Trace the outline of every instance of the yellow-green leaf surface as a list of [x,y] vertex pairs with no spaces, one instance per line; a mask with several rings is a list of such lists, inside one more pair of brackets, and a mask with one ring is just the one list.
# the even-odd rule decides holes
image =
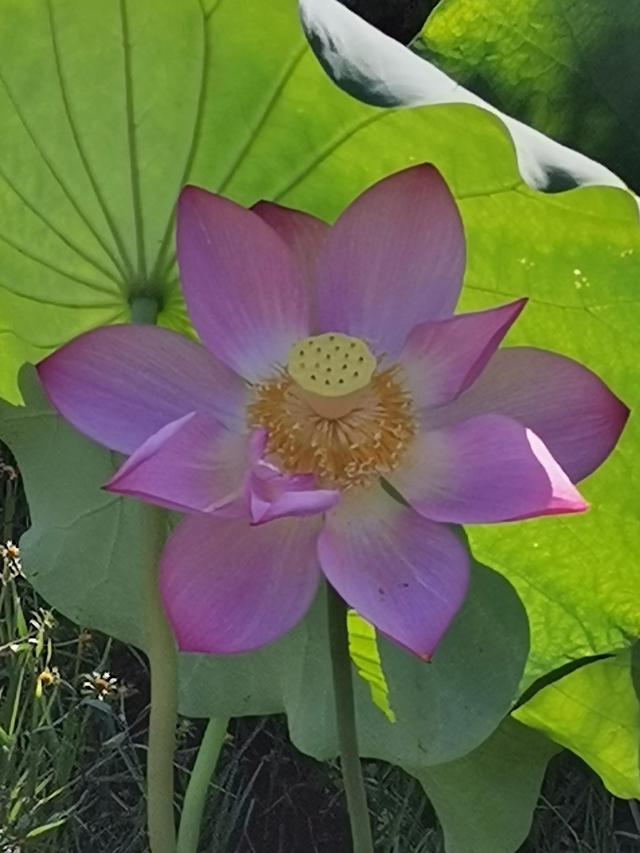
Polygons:
[[613,657],[586,665],[541,690],[529,701],[512,713],[516,719],[575,752],[598,773],[609,790],[620,798],[640,798],[640,702],[635,692],[632,679],[630,650]]
[[349,609],[347,619],[350,655],[360,677],[368,684],[372,702],[385,716],[391,722],[395,722],[396,718],[389,701],[389,689],[382,666],[377,640],[375,628],[354,611]]

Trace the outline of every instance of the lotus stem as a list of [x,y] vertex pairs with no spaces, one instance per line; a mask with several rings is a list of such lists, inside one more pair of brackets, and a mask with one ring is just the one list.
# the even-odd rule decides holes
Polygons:
[[185,794],[178,836],[178,853],[198,853],[202,822],[210,782],[216,768],[222,747],[226,738],[228,719],[210,718],[201,742]]
[[329,585],[328,590],[328,624],[331,655],[338,736],[341,760],[341,767],[351,828],[353,848],[354,853],[373,853],[373,840],[358,746],[352,676],[352,665],[349,652],[347,622],[347,608],[345,603],[336,591]]
[[[144,577],[143,600],[144,618],[150,674],[151,690],[147,766],[147,819],[150,853],[176,853],[176,834],[174,804],[174,756],[176,741],[177,709],[177,649],[164,610],[160,595],[157,572],[149,568]],[[164,540],[164,525],[162,517],[159,513],[156,522],[158,526],[158,543],[157,554],[159,558]]]

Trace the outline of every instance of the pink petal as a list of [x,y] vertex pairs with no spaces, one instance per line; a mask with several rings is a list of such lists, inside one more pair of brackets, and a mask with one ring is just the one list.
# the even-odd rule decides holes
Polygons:
[[211,512],[231,505],[235,507],[234,515],[246,515],[246,503],[241,499],[245,477],[249,466],[247,436],[233,433],[211,418],[194,412],[165,426],[147,440],[129,458],[105,487],[108,491],[132,497],[167,508],[183,512]]
[[315,551],[320,519],[284,519],[253,527],[244,519],[221,519],[214,516],[191,516],[183,520],[170,536],[161,559],[160,582],[164,605],[181,651],[210,654],[229,654],[251,651],[275,640],[291,629],[306,613],[315,595],[320,575]]
[[257,524],[288,516],[302,517],[324,512],[336,505],[340,499],[340,491],[315,488],[315,476],[308,474],[290,475],[280,472],[275,466],[260,460],[254,466],[247,485],[247,491],[250,515],[253,523]]
[[419,324],[410,332],[399,360],[402,365],[414,403],[418,408],[441,405],[454,399],[471,385],[482,371],[521,312],[527,300],[523,299],[503,306],[485,311],[460,315],[444,320]]
[[454,200],[445,182],[433,166],[421,165],[395,174],[370,188],[343,213],[331,230],[318,267],[318,313],[321,330],[345,332],[366,339],[378,354],[386,352],[396,356],[410,331],[416,324],[452,315],[461,288],[465,262],[465,244],[462,223]]
[[329,226],[321,220],[309,214],[282,206],[271,202],[262,201],[253,206],[252,210],[274,229],[293,252],[299,265],[304,271],[310,286],[314,287],[317,261],[329,231]]
[[462,395],[450,404],[426,414],[425,425],[429,428],[452,424],[478,415],[490,413],[503,414],[525,425],[541,438],[554,457],[573,482],[578,482],[598,468],[612,451],[625,425],[629,412],[627,408],[593,372],[569,358],[543,350],[523,347],[502,349],[495,354],[477,381]]
[[267,444],[267,430],[257,429],[252,432],[249,441],[249,454],[251,469],[246,478],[243,494],[246,508],[253,524],[258,524],[288,516],[302,517],[321,513],[336,505],[340,498],[339,491],[320,489],[316,488],[314,475],[308,474],[300,474],[292,475],[284,473],[273,464],[264,460],[264,456]]
[[425,659],[429,659],[463,602],[469,581],[469,561],[467,552],[460,539],[446,526],[428,521],[411,509],[393,500],[375,485],[368,490],[346,498],[338,507],[329,513],[318,543],[321,567],[328,580],[348,604],[390,638]]
[[567,476],[538,437],[530,430],[513,420],[499,415],[485,415],[435,431],[423,431],[416,436],[400,468],[388,477],[389,482],[421,514],[436,521],[466,524],[497,522],[549,514],[582,512],[588,507]]
[[229,200],[194,187],[188,187],[181,193],[177,216],[177,252],[183,288],[191,319],[204,344],[223,361],[247,379],[253,381],[269,376],[276,365],[286,363],[288,351],[295,341],[309,335],[309,311],[310,297],[302,269],[298,267],[294,254],[280,237],[260,217]]
[[241,380],[202,347],[177,334],[151,326],[135,326],[126,325],[100,328],[80,336],[38,364],[39,376],[52,405],[81,432],[108,448],[128,454],[168,423],[194,410],[209,414],[226,425],[233,425],[243,420],[246,389]]

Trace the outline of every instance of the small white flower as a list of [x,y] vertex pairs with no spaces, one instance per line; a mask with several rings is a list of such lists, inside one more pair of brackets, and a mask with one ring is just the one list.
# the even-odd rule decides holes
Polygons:
[[9,540],[0,546],[0,554],[4,563],[5,575],[12,579],[22,575],[22,567],[20,555],[20,550],[18,545]]
[[83,675],[84,680],[82,684],[81,691],[84,696],[95,698],[101,701],[115,697],[119,693],[120,689],[117,678],[113,676],[107,671],[101,673],[97,671],[93,671],[92,673]]

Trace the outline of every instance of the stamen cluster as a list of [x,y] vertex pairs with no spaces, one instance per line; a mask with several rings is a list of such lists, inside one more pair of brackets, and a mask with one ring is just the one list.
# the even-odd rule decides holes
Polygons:
[[314,473],[319,486],[347,490],[357,486],[365,486],[397,467],[417,428],[413,414],[411,397],[401,384],[398,368],[393,367],[374,375],[367,387],[359,393],[350,411],[337,417],[328,417],[318,413],[308,395],[285,371],[275,379],[256,385],[254,401],[249,405],[249,427],[263,428],[268,432],[267,452],[286,473]]

